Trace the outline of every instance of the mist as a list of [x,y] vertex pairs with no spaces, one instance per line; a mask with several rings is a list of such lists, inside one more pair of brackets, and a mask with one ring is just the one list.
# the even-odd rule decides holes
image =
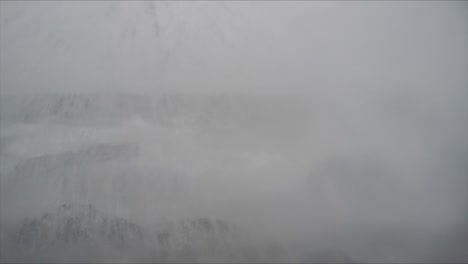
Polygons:
[[0,8],[0,260],[4,262],[297,262],[392,263],[464,263],[468,261],[468,21],[467,2],[357,1],[283,1],[173,1],[1,1]]

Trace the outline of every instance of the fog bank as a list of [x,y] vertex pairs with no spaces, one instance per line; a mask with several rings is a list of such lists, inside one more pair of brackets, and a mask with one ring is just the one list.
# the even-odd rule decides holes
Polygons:
[[0,2],[0,205],[1,261],[84,262],[119,261],[150,262],[466,262],[468,242],[468,5],[463,2],[255,2],[138,2],[36,2],[18,2]]

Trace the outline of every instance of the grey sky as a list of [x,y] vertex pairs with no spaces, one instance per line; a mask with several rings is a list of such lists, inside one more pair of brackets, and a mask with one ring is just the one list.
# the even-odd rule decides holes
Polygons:
[[413,2],[409,1],[355,2],[225,2],[97,2],[26,2],[2,2],[0,12],[1,39],[0,62],[1,92],[30,91],[92,91],[115,90],[155,91],[174,90],[196,91],[203,90],[281,92],[298,92],[327,93],[334,89],[349,91],[359,90],[377,93],[392,90],[420,91],[449,97],[449,92],[466,96],[468,61],[468,31],[467,4],[462,2]]

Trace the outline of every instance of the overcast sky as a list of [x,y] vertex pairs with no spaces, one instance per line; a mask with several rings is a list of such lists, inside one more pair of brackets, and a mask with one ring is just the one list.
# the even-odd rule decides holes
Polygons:
[[61,2],[1,1],[0,6],[0,83],[2,92],[31,91],[104,91],[108,90],[159,91],[173,90],[196,91],[214,90],[219,91],[301,92],[323,93],[338,87],[352,92],[366,88],[374,91],[405,90],[410,91],[418,89],[448,97],[449,91],[466,96],[468,81],[468,6],[466,2],[406,1],[322,2],[318,1],[302,2],[163,2],[135,1],[129,2],[91,1]]

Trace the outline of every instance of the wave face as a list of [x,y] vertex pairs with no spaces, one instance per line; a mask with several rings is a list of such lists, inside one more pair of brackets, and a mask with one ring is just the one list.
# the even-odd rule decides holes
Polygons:
[[[266,162],[273,157],[264,156],[262,145],[274,138],[281,138],[284,134],[284,122],[296,127],[298,135],[304,134],[303,123],[298,117],[307,117],[306,105],[298,98],[270,96],[165,94],[154,96],[135,94],[50,94],[1,96],[1,156],[8,166],[1,166],[1,187],[2,255],[2,261],[21,261],[63,262],[72,261],[200,262],[232,261],[245,262],[285,262],[291,257],[286,248],[279,240],[265,237],[261,231],[255,234],[256,224],[252,225],[242,210],[255,210],[242,205],[247,197],[254,199],[257,187],[247,189],[240,195],[231,189],[237,185],[247,183],[242,177],[233,178],[232,173],[240,175],[254,165],[250,159]],[[238,150],[243,139],[249,140],[251,146],[244,155]],[[223,166],[238,167],[231,173]]]
[[9,247],[5,249],[5,261],[65,262],[70,261],[101,262],[118,261],[122,260],[144,262],[175,262],[240,261],[244,262],[259,261],[286,260],[285,254],[280,248],[272,246],[263,249],[254,245],[246,237],[246,233],[234,226],[221,220],[211,220],[206,218],[194,219],[184,219],[176,222],[172,221],[160,224],[157,228],[148,230],[124,218],[108,216],[91,205],[77,204],[64,204],[54,211],[46,213],[40,217],[26,220],[8,234]]

